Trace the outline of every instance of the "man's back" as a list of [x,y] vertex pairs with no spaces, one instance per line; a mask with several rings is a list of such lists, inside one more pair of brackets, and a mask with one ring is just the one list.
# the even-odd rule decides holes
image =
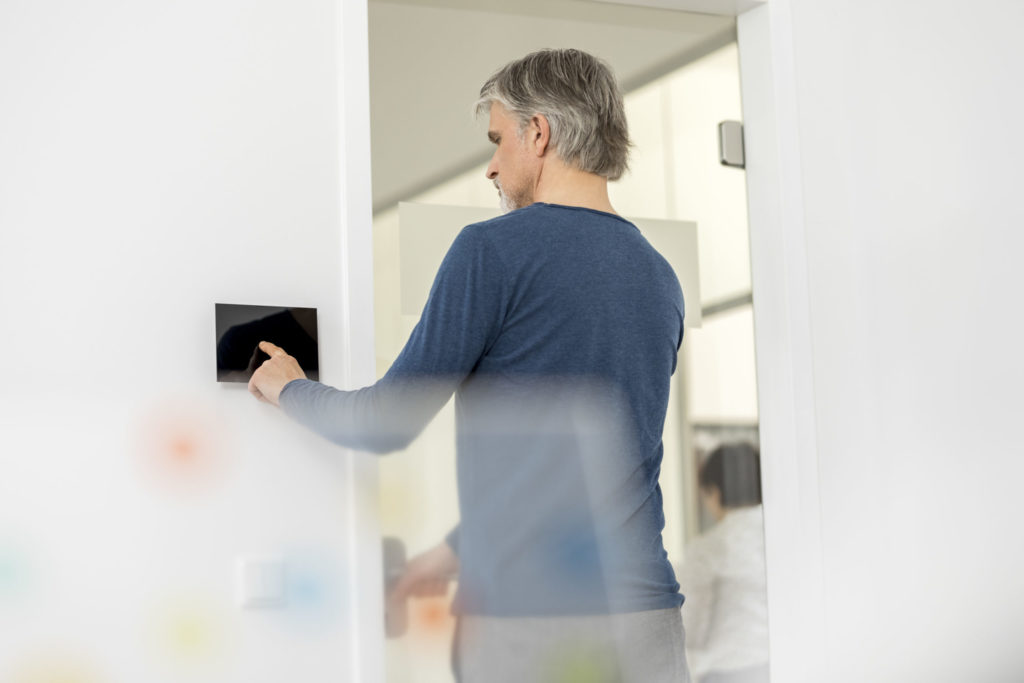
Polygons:
[[[682,333],[683,303],[679,285],[669,265],[628,221],[604,212],[539,203],[463,230],[440,269],[420,324],[389,374],[421,373],[431,361],[420,353],[426,347],[483,349],[457,390],[460,507],[463,516],[459,537],[461,607],[468,613],[500,615],[587,614],[677,607],[682,600],[661,543],[662,503],[657,481],[662,453],[661,437],[672,374]],[[441,366],[428,371],[444,375],[457,369]]]

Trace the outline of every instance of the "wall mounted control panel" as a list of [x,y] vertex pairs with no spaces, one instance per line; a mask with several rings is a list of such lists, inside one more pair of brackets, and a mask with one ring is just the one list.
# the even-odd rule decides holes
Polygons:
[[317,319],[317,308],[307,308],[229,304],[216,303],[215,311],[217,382],[248,382],[254,372],[268,357],[257,345],[262,341],[268,341],[282,348],[296,359],[308,378],[319,381],[319,365]]

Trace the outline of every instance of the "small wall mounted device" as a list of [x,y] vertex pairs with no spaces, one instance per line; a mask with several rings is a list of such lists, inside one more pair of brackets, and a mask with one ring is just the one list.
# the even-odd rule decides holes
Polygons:
[[308,308],[230,304],[215,303],[217,382],[248,382],[255,370],[270,357],[257,347],[261,341],[268,341],[284,349],[287,353],[295,358],[309,379],[319,380],[319,370],[317,308]]
[[737,121],[723,121],[718,125],[719,139],[719,151],[720,161],[722,165],[740,168],[745,168],[745,153],[742,123]]

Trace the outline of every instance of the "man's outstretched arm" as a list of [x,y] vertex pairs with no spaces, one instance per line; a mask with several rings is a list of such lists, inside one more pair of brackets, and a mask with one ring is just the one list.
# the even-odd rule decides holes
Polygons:
[[478,225],[463,230],[449,250],[437,274],[421,318],[405,346],[387,374],[374,385],[354,391],[343,391],[306,379],[297,363],[283,350],[273,345],[261,346],[271,357],[252,376],[248,389],[259,399],[279,405],[288,415],[332,441],[348,447],[375,452],[387,452],[405,447],[429,422],[473,369],[498,335],[504,315],[505,287],[504,266]]

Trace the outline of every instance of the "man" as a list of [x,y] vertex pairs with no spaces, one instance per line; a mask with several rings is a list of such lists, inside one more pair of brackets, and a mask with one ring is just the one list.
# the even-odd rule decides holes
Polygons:
[[395,592],[399,596],[438,589],[458,568],[459,668],[464,681],[616,680],[653,682],[688,680],[680,615],[681,595],[660,538],[664,520],[658,477],[669,386],[683,332],[683,297],[672,269],[629,222],[615,214],[606,187],[626,170],[630,145],[621,94],[607,66],[579,50],[543,50],[506,65],[483,85],[476,110],[489,116],[488,136],[496,149],[485,174],[496,185],[505,216],[464,228],[443,260],[417,328],[387,374],[372,387],[345,393],[305,379],[297,363],[278,347],[261,345],[272,357],[253,375],[249,390],[339,444],[381,452],[405,446],[455,392],[461,525],[443,544],[412,561]]

